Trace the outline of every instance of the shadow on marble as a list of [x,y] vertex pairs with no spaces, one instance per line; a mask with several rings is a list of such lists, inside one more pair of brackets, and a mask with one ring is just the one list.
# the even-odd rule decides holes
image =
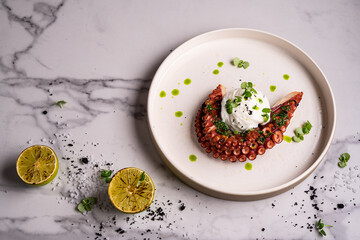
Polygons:
[[8,156],[3,160],[4,164],[4,165],[1,170],[1,174],[2,178],[7,182],[5,183],[9,183],[14,187],[20,187],[27,188],[28,186],[24,183],[21,180],[17,174],[16,167],[16,161],[18,156]]

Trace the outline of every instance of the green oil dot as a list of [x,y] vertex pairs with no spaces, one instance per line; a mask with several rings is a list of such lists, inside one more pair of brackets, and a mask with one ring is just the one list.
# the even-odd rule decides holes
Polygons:
[[283,77],[286,81],[287,80],[291,77],[287,74],[284,74]]
[[219,70],[217,69],[216,68],[213,72],[214,75],[218,75],[219,74]]
[[182,111],[179,111],[175,112],[175,114],[176,117],[180,117],[184,114],[183,113]]
[[177,96],[179,94],[179,90],[177,89],[173,89],[171,93],[172,95]]
[[184,83],[185,85],[189,85],[191,83],[191,79],[188,78],[184,80]]
[[245,169],[248,170],[252,170],[252,164],[250,163],[246,163],[245,165]]
[[291,143],[292,139],[291,137],[284,135],[283,138],[283,140],[289,143]]
[[161,98],[166,97],[166,92],[165,91],[161,91],[160,94],[160,96]]
[[270,91],[273,92],[276,90],[276,86],[275,85],[271,85],[270,87]]
[[223,62],[218,62],[217,65],[220,69],[224,64]]
[[193,162],[195,162],[197,159],[198,158],[194,155],[192,153],[189,157],[189,160]]
[[180,126],[183,126],[183,123],[180,123]]

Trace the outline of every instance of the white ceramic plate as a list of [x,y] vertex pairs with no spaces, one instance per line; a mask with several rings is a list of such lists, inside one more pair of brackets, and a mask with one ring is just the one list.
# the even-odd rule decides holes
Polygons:
[[[148,101],[148,120],[155,145],[167,166],[182,180],[194,188],[207,194],[220,198],[236,200],[254,200],[272,196],[288,189],[298,183],[311,173],[319,164],[328,150],[334,134],[336,119],[334,98],[328,82],[319,68],[310,57],[297,47],[283,39],[268,33],[247,29],[225,29],[203,34],[192,39],[183,44],[171,53],[162,64],[158,70],[151,85]],[[250,172],[244,168],[245,162],[232,162],[215,159],[201,148],[197,140],[194,129],[194,118],[199,108],[214,88],[221,84],[228,89],[240,87],[240,80],[253,82],[258,90],[267,95],[271,105],[287,94],[293,91],[300,91],[304,92],[303,98],[293,117],[285,135],[294,136],[293,130],[308,120],[312,123],[313,127],[310,134],[305,136],[305,141],[298,143],[288,143],[284,141],[253,161],[253,167]],[[231,61],[235,56],[250,62],[250,67],[246,69],[239,68],[232,66]],[[197,161],[193,162],[188,159],[190,154],[197,155]],[[277,85],[276,92],[270,92],[269,85]],[[179,89],[179,94],[173,97],[171,93],[173,89]],[[184,79],[191,78],[191,84],[185,86]],[[174,116],[177,111],[183,111],[183,117]],[[289,74],[290,80],[284,80],[283,74]],[[166,91],[166,97],[160,97],[160,91]],[[218,61],[225,63],[220,69],[217,65]],[[217,76],[212,73],[216,68],[220,71]]]

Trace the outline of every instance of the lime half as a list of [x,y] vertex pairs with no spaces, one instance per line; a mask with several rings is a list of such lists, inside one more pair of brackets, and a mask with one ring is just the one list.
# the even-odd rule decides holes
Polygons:
[[131,168],[126,168],[119,171],[115,174],[110,183],[108,188],[108,192],[110,200],[115,207],[119,210],[125,213],[137,213],[143,211],[149,207],[154,199],[155,189],[153,182],[149,175],[145,172],[139,169],[134,167],[129,167]]
[[57,174],[58,170],[58,159],[54,151],[50,147],[41,145],[34,145],[24,150],[20,155],[17,160],[16,169],[19,176],[25,183],[32,185],[40,186],[49,183],[54,179]]

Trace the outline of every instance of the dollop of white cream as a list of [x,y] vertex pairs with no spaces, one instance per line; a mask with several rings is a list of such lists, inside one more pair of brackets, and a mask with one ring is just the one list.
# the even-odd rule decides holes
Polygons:
[[[242,96],[246,89],[237,88],[230,91],[225,94],[221,103],[221,117],[223,122],[225,122],[232,131],[237,131],[242,132],[249,129],[258,127],[259,124],[265,124],[270,121],[270,117],[265,123],[263,115],[266,114],[261,111],[265,108],[270,109],[270,105],[268,100],[266,96],[260,91],[256,90],[257,93],[252,93],[252,96],[246,99]],[[226,104],[227,100],[234,101],[236,96],[241,97],[241,101],[238,106],[233,108],[233,110],[231,114],[228,113],[226,109]]]

